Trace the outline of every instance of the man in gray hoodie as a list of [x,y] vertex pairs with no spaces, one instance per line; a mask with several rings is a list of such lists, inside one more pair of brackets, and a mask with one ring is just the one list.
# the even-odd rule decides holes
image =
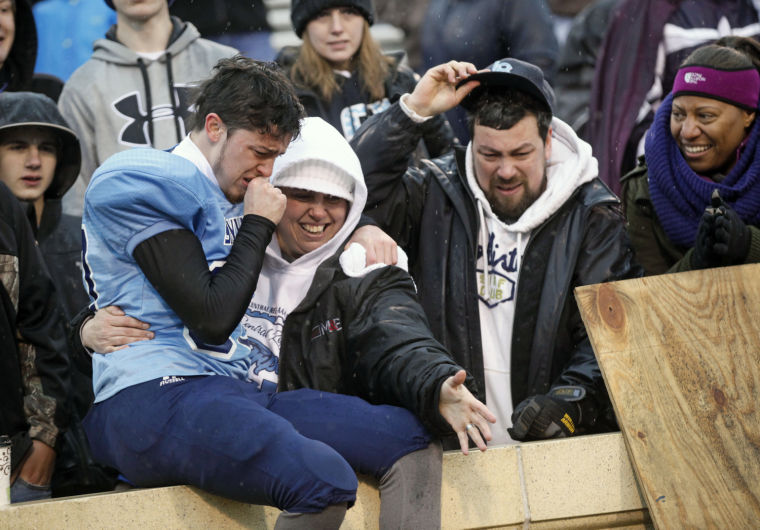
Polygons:
[[209,76],[212,68],[220,58],[233,56],[237,50],[201,38],[195,26],[169,15],[169,0],[157,0],[135,3],[125,0],[107,1],[108,5],[117,11],[117,22],[102,39],[95,41],[92,58],[74,72],[66,83],[59,102],[61,112],[79,138],[82,146],[82,165],[79,179],[64,199],[64,212],[81,215],[84,191],[94,170],[109,156],[132,147],[152,147],[164,149],[179,143],[187,133],[185,120],[189,114],[189,89],[195,83]]

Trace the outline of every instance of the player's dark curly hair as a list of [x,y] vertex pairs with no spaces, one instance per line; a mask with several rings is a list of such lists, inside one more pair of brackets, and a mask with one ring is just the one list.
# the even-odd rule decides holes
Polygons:
[[291,83],[275,63],[258,61],[239,55],[230,58],[222,59],[215,65],[213,75],[198,87],[194,103],[194,114],[191,119],[191,129],[198,131],[203,129],[206,117],[210,113],[217,113],[231,133],[234,129],[254,130],[279,137],[287,135],[297,137],[300,130],[300,120],[306,115]]

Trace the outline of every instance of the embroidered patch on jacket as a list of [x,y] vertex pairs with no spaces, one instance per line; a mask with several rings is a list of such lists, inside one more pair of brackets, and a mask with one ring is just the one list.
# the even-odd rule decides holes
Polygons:
[[330,333],[338,332],[342,330],[342,324],[340,318],[332,318],[320,323],[319,323],[312,327],[311,340],[313,341],[317,339]]

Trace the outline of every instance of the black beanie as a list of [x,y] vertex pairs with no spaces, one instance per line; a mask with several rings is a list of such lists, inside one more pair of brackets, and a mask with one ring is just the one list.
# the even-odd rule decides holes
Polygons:
[[374,21],[374,12],[372,4],[372,0],[292,0],[291,5],[291,20],[294,30],[300,39],[307,24],[325,9],[340,7],[352,7],[358,10],[371,26]]

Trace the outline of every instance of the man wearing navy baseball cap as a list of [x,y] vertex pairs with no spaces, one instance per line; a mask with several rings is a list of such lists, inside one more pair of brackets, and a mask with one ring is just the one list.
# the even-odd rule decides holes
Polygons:
[[212,68],[221,59],[237,54],[236,49],[204,39],[193,25],[170,15],[169,10],[172,0],[105,0],[107,5],[117,12],[117,21],[102,39],[95,41],[92,57],[73,73],[65,85],[59,100],[60,111],[80,140],[82,147],[82,164],[79,178],[63,200],[64,212],[81,216],[84,192],[94,170],[112,154],[134,147],[151,147],[166,149],[179,143],[188,133],[185,121],[190,115],[190,92],[192,85],[210,76]]
[[[615,429],[616,425],[602,377],[572,294],[576,286],[640,276],[626,232],[618,198],[597,178],[597,162],[587,144],[565,123],[553,116],[554,94],[538,66],[507,57],[478,72],[472,64],[453,61],[428,70],[411,94],[406,94],[387,111],[367,121],[351,142],[361,159],[369,191],[366,212],[407,251],[412,272],[434,334],[474,378],[474,387],[497,417],[492,444],[559,437]],[[471,139],[468,145],[416,168],[405,165],[428,119],[459,104],[467,110]]]

